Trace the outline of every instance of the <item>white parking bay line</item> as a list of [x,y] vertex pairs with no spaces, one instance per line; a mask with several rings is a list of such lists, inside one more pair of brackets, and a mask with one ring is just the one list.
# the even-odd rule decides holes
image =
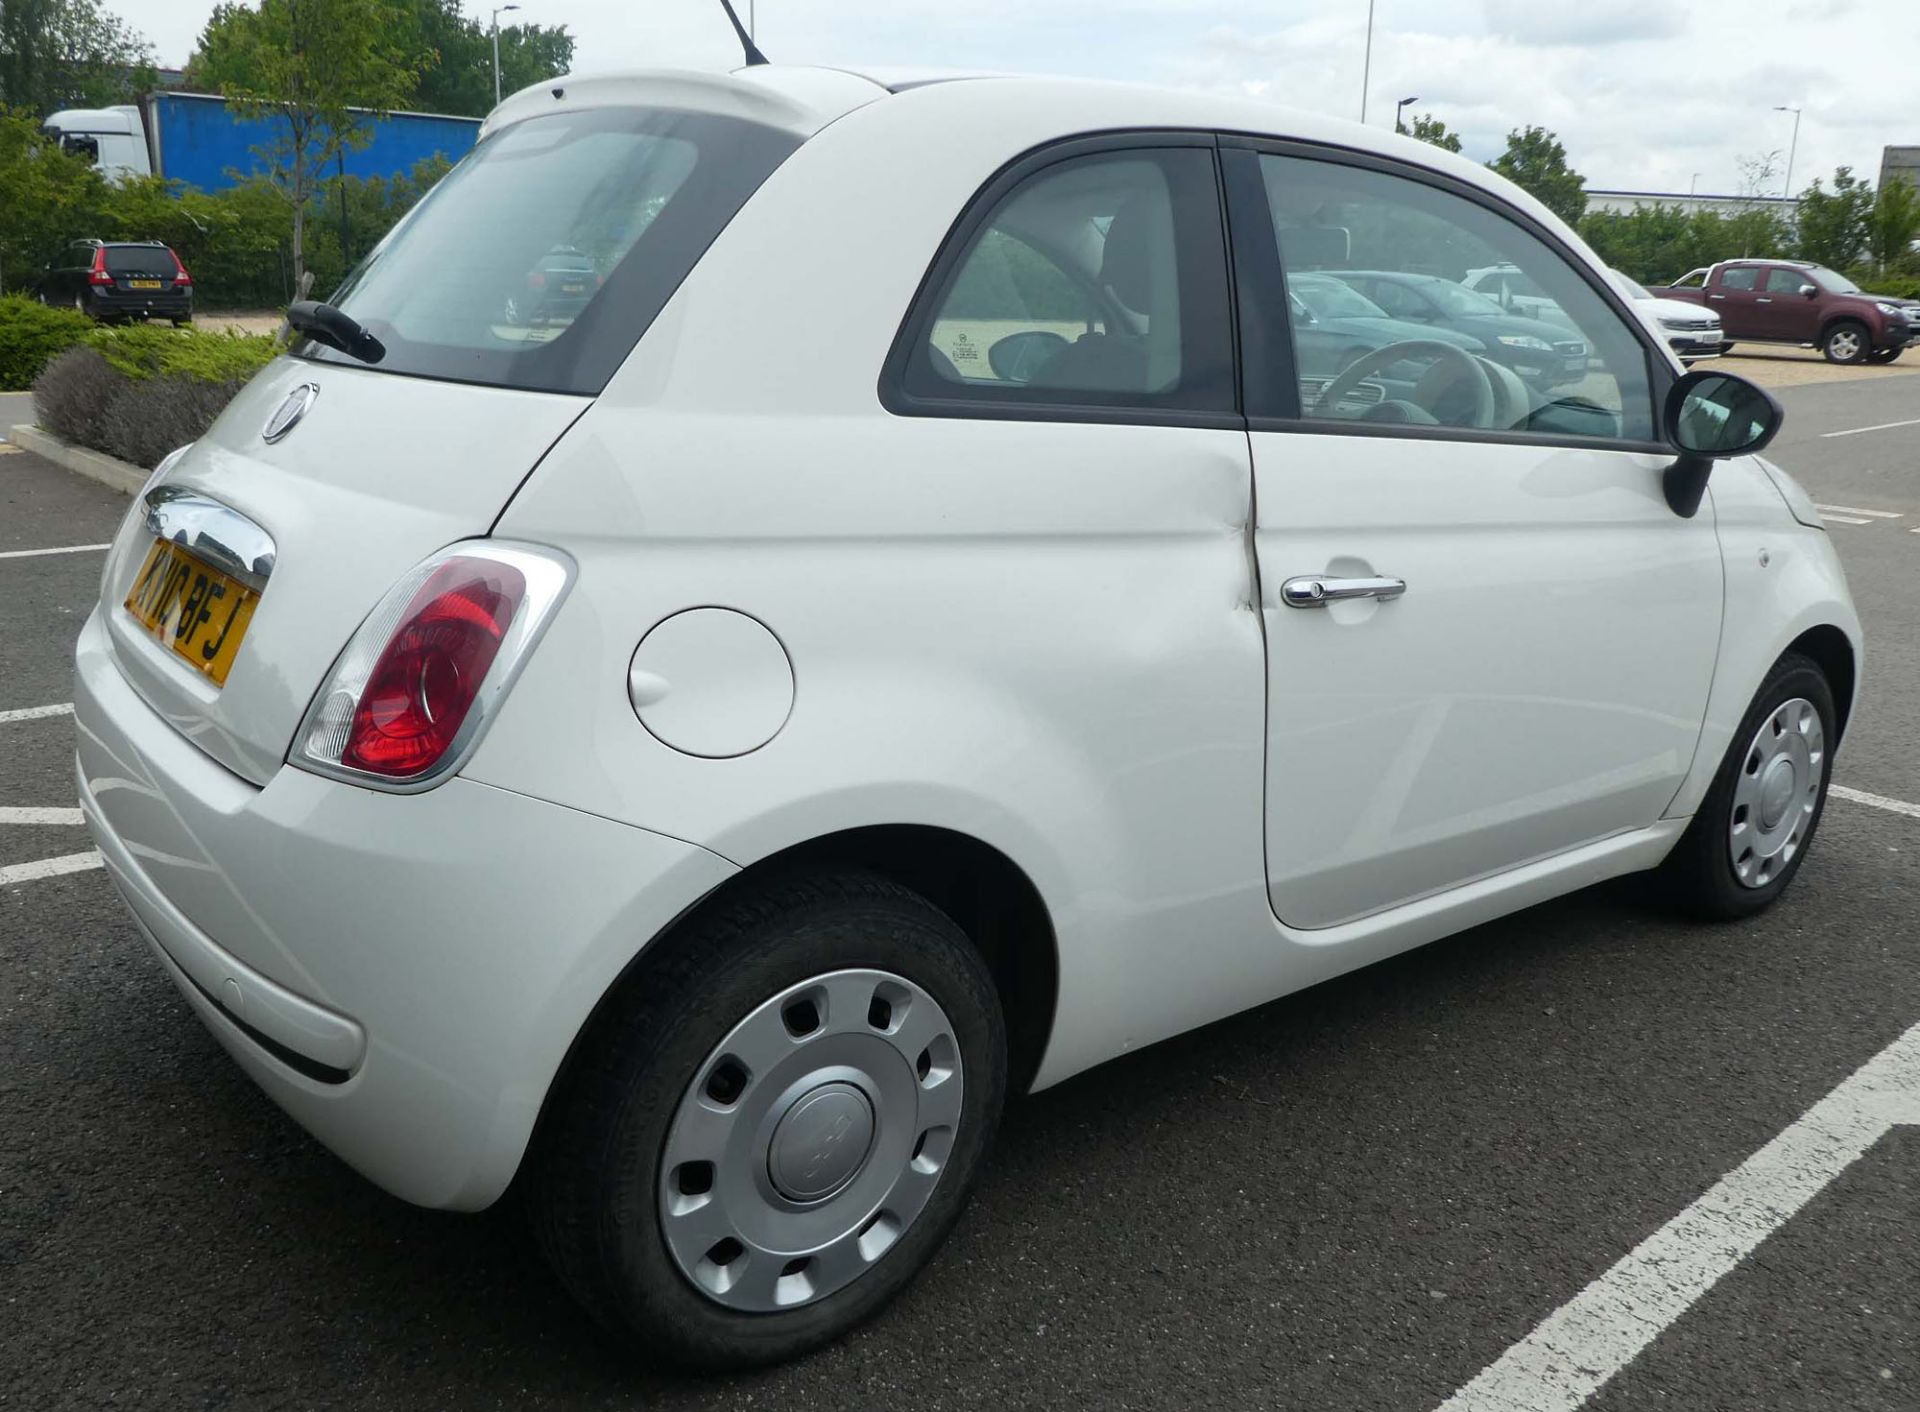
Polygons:
[[1904,517],[1904,512],[1895,512],[1838,505],[1830,505],[1816,504],[1815,509],[1823,513],[1830,512],[1846,515],[1860,516],[1876,519],[1896,519]]
[[1920,1124],[1920,1025],[1915,1025],[1865,1064],[1814,1107],[1571,1300],[1441,1405],[1439,1412],[1574,1412],[1756,1248],[1895,1125]]
[[0,551],[0,559],[11,559],[72,554],[103,551],[111,547],[109,543],[101,543],[26,550]]
[[1920,425],[1920,419],[1911,419],[1896,422],[1849,429],[1821,434],[1823,439],[1848,436],[1883,430]]
[[1851,525],[1865,525],[1873,522],[1869,519],[1851,516],[1832,514],[1822,512],[1820,516],[1824,523],[1839,523]]
[[76,826],[85,822],[80,808],[56,807],[0,807],[0,825],[49,825]]
[[1920,805],[1839,785],[1829,785],[1829,794],[1848,801],[1878,808],[1920,819]]
[[59,703],[45,706],[0,711],[0,724],[48,718],[72,713],[72,703]]
[[62,856],[25,863],[0,867],[0,888],[36,880],[102,867],[102,859],[99,851],[89,851],[82,853]]

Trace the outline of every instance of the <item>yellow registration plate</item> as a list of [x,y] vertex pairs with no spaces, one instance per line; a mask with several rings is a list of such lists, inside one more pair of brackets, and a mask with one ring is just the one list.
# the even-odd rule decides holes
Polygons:
[[162,288],[162,281],[157,279],[143,279],[135,278],[128,281],[129,287],[135,289],[149,289],[156,290]]
[[223,686],[260,596],[254,590],[172,542],[155,541],[124,604],[128,612],[163,644],[218,684]]

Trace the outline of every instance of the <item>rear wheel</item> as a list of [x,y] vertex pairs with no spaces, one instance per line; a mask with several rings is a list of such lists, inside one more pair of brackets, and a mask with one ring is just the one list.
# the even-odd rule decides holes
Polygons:
[[1755,913],[1772,903],[1791,881],[1807,854],[1823,812],[1837,728],[1831,686],[1817,663],[1797,653],[1787,653],[1774,666],[1736,732],[1714,782],[1685,834],[1659,872],[1672,900],[1689,912],[1710,919],[1732,919]]
[[998,1122],[1007,1078],[1005,1027],[989,970],[962,931],[922,897],[871,874],[797,875],[743,891],[691,920],[633,977],[583,1039],[529,1168],[529,1208],[540,1244],[568,1290],[605,1329],[652,1359],[704,1368],[787,1359],[836,1338],[879,1310],[927,1263],[960,1213]]
[[1904,346],[1900,347],[1874,350],[1869,354],[1869,362],[1876,364],[1885,364],[1893,362],[1899,358],[1904,350]]
[[1835,324],[1823,335],[1821,350],[1827,361],[1844,364],[1856,364],[1865,360],[1871,349],[1870,337],[1865,326],[1855,321],[1847,320]]

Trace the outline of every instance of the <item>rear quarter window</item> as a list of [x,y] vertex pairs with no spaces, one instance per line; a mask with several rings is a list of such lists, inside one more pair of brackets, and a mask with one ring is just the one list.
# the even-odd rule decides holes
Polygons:
[[[377,336],[388,350],[374,368],[392,373],[531,390],[597,395],[716,236],[800,141],[789,133],[732,118],[659,109],[621,108],[558,113],[525,119],[486,137],[375,250],[330,300]],[[309,339],[293,351],[311,360],[360,364]]]

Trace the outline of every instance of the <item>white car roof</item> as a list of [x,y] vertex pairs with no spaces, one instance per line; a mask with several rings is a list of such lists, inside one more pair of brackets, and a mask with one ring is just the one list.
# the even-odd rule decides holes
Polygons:
[[877,105],[936,104],[955,113],[956,122],[1018,112],[1029,130],[1048,128],[1057,136],[1122,128],[1232,131],[1274,136],[1386,156],[1441,172],[1480,189],[1491,189],[1553,229],[1568,228],[1533,197],[1479,163],[1393,131],[1258,100],[1196,91],[1086,79],[879,66],[861,70],[768,64],[721,72],[660,69],[561,77],[526,88],[506,99],[487,119],[481,135],[541,111],[599,106],[679,106],[762,122],[806,139],[852,111]]

